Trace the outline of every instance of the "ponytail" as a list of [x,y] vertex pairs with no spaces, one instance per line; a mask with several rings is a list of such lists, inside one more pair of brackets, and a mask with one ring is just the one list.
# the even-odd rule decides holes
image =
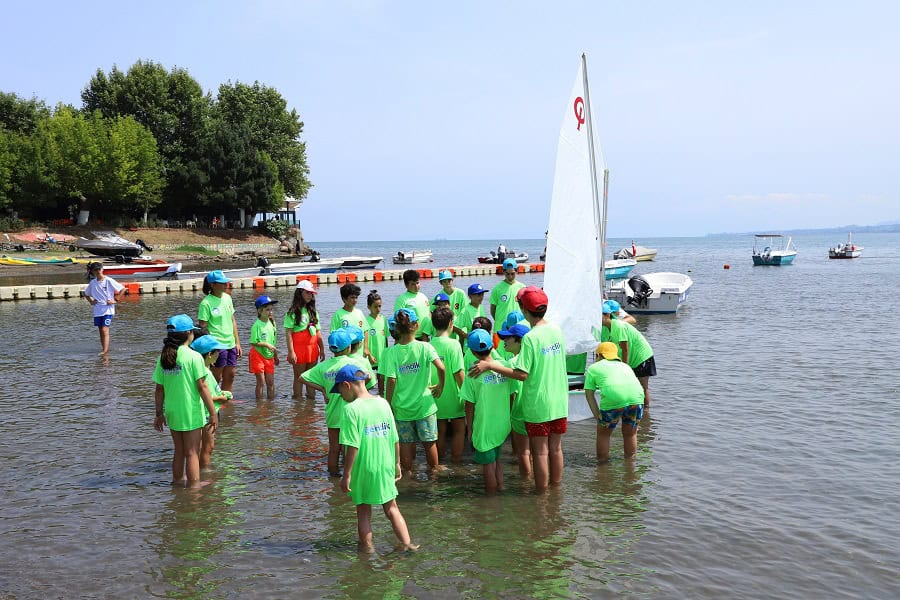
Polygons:
[[160,357],[160,363],[163,369],[170,370],[176,366],[177,352],[179,347],[183,345],[187,340],[191,332],[169,332],[164,341],[164,345]]

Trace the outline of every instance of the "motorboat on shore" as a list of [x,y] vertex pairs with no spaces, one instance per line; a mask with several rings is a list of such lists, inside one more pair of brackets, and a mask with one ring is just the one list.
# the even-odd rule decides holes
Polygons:
[[171,263],[160,260],[155,261],[137,261],[129,263],[119,264],[103,264],[103,270],[104,274],[118,280],[119,279],[154,278],[160,279],[166,277],[177,278],[178,274],[182,268],[182,262]]
[[624,247],[613,254],[613,258],[618,259],[633,259],[639,262],[652,261],[656,258],[657,250],[638,245],[636,245],[632,241],[632,245]]
[[792,263],[797,254],[797,249],[793,246],[791,237],[787,237],[787,242],[784,243],[785,236],[781,234],[756,234],[752,254],[752,258],[754,266],[779,266],[788,265]]
[[693,282],[689,275],[672,272],[657,272],[633,276],[626,280],[613,284],[607,291],[607,297],[618,302],[626,312],[634,314],[674,314],[686,301]]
[[615,258],[604,261],[604,268],[605,280],[613,280],[622,279],[627,278],[638,262],[631,258]]
[[398,251],[397,254],[392,257],[393,264],[416,264],[433,262],[433,255],[432,250],[412,250],[410,251]]
[[836,246],[829,249],[828,255],[829,259],[849,259],[861,257],[861,251],[865,248],[852,243],[852,233],[849,233],[847,242],[839,244]]
[[478,262],[482,264],[502,264],[507,259],[513,259],[519,264],[528,262],[529,257],[528,253],[523,252],[512,252],[512,251],[505,253],[504,258],[500,258],[497,252],[491,251],[488,256],[481,256],[477,258]]
[[143,241],[138,239],[133,243],[121,237],[114,232],[109,231],[107,232],[92,232],[96,239],[77,238],[72,244],[73,248],[78,248],[96,256],[107,257],[121,256],[126,257],[136,257],[141,255],[144,250],[153,251]]

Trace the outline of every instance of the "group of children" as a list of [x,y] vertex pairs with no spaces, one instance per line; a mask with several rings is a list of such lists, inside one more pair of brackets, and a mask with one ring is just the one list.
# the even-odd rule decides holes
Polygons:
[[[488,290],[475,282],[464,292],[454,287],[450,270],[438,273],[442,289],[432,300],[421,293],[418,272],[410,269],[402,275],[406,291],[397,298],[391,316],[381,314],[382,300],[375,290],[367,296],[368,316],[356,307],[362,290],[351,282],[340,287],[343,306],[333,315],[327,340],[323,337],[315,302],[317,291],[309,281],[299,281],[283,321],[289,362],[293,370],[293,396],[299,400],[305,387],[307,399],[320,392],[325,396],[329,474],[342,477],[341,485],[357,506],[360,543],[371,548],[371,504],[381,504],[403,546],[411,547],[408,530],[396,502],[396,480],[412,470],[417,447],[421,444],[429,467],[437,469],[449,448],[451,460],[460,461],[468,435],[488,493],[503,490],[502,447],[510,434],[521,476],[532,477],[538,491],[561,482],[563,470],[562,436],[567,431],[568,383],[564,338],[560,328],[544,319],[550,301],[542,289],[516,281],[517,263],[509,259],[503,263],[504,280],[490,292],[490,310],[496,329],[486,315],[483,301]],[[168,423],[174,441],[173,480],[198,480],[200,468],[208,464],[217,425],[217,403],[228,400],[241,345],[225,275],[213,270],[204,281],[206,295],[199,309],[199,326],[209,333],[196,338],[192,319],[183,314],[168,320],[168,335],[155,372],[157,417],[153,425],[159,430]],[[640,381],[635,389],[618,360],[622,351],[627,362],[630,332],[614,324],[612,303],[603,304],[603,341],[597,351],[599,362],[586,371],[587,400],[598,422],[597,457],[609,457],[609,434],[622,419],[626,454],[634,454],[645,394]],[[251,329],[250,370],[257,376],[256,397],[274,398],[274,368],[279,362],[273,313],[276,300],[263,295],[256,300],[258,318]],[[651,351],[631,352],[649,376],[656,373]],[[324,357],[325,341],[333,357]]]

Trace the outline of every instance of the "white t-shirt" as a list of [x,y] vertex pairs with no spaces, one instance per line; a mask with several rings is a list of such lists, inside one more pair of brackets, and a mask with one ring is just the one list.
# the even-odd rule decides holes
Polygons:
[[89,282],[85,291],[85,295],[92,298],[97,302],[93,306],[93,316],[97,317],[115,314],[115,305],[106,302],[113,299],[116,293],[124,289],[124,287],[113,279],[107,276],[101,281],[94,279]]

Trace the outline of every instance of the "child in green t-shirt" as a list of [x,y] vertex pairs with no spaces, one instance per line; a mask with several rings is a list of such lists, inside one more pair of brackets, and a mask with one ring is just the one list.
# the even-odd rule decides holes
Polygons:
[[466,349],[465,341],[468,334],[472,327],[475,318],[485,316],[483,304],[485,294],[488,290],[479,283],[473,283],[468,288],[468,297],[469,301],[460,312],[454,323],[454,331],[458,338],[463,348]]
[[[367,333],[369,342],[365,358],[368,360],[373,369],[377,370],[381,356],[387,347],[387,339],[389,334],[387,320],[381,313],[382,299],[376,290],[371,290],[367,297],[367,305],[370,314],[367,318]],[[379,374],[377,378],[379,395],[384,393],[384,378]]]
[[[491,371],[486,371],[476,376],[466,378],[460,393],[461,398],[465,401],[466,420],[474,450],[474,461],[482,465],[486,492],[491,493],[503,490],[503,470],[500,458],[503,444],[510,432],[511,380],[505,376]],[[471,332],[467,339],[467,346],[479,360],[489,359],[493,348],[491,335],[483,329],[476,329]],[[508,366],[507,361],[497,361],[498,365]]]
[[403,550],[413,550],[419,547],[411,542],[407,526],[396,501],[397,493],[396,481],[402,477],[397,428],[390,407],[384,399],[370,394],[366,388],[369,375],[351,365],[345,365],[335,374],[334,383],[329,391],[340,395],[345,403],[340,430],[340,441],[346,448],[345,469],[341,482],[341,490],[350,495],[356,507],[358,524],[359,545],[364,551],[374,552],[371,516],[373,505],[381,505]]
[[280,364],[276,344],[277,331],[273,316],[274,306],[278,301],[264,295],[256,299],[255,304],[258,317],[251,329],[250,339],[251,349],[249,357],[249,369],[256,379],[255,396],[257,401],[261,401],[263,397],[263,388],[265,388],[267,400],[274,400],[275,396],[274,377],[275,366]]
[[330,326],[330,331],[334,331],[343,327],[352,326],[357,327],[364,332],[363,345],[358,349],[350,353],[355,356],[363,357],[368,352],[367,345],[367,336],[365,333],[367,329],[367,321],[362,311],[356,307],[362,289],[356,284],[348,282],[341,286],[340,293],[343,304],[342,308],[337,310],[332,318]]
[[396,298],[394,306],[394,313],[403,308],[411,308],[416,312],[417,320],[419,323],[419,329],[417,332],[417,338],[423,341],[427,341],[427,334],[422,330],[421,326],[427,319],[429,315],[429,300],[420,290],[420,276],[417,270],[411,269],[404,271],[402,278],[406,291]]
[[[217,361],[220,350],[227,350],[227,347],[220,343],[212,335],[203,335],[191,341],[190,348],[199,353],[203,359],[207,369],[206,374],[206,383],[211,395],[217,416],[222,404],[232,399],[232,393],[228,391],[223,392],[209,367]],[[199,456],[199,464],[201,469],[205,468],[210,464],[215,442],[215,435],[209,423],[203,426]]]
[[[463,384],[464,379],[462,351],[457,341],[449,336],[454,322],[452,309],[448,306],[440,306],[433,311],[431,318],[435,333],[430,342],[444,364],[447,374],[451,376],[443,389],[443,394],[436,398],[438,435],[437,444],[439,459],[443,459],[447,447],[448,429],[452,461],[456,463],[461,461],[465,440],[465,408],[459,396],[459,389]],[[432,371],[432,384],[437,384],[437,373]]]

